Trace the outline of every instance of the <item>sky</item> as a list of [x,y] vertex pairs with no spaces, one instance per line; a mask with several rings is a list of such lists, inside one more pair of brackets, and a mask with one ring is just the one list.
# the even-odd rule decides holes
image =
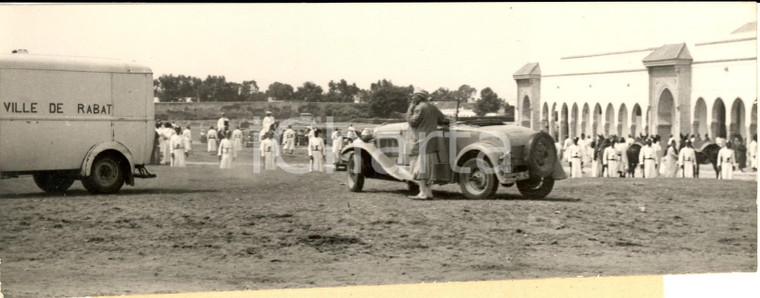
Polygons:
[[465,83],[480,90],[488,86],[509,102],[515,103],[516,89],[512,74],[526,63],[574,55],[653,47],[669,43],[708,41],[727,38],[732,31],[758,18],[755,2],[701,3],[467,3],[343,4],[122,4],[0,5],[0,54],[10,53],[14,49],[26,49],[33,54],[112,58],[138,62],[152,68],[155,78],[163,74],[188,75],[204,78],[208,75],[223,75],[230,81],[256,80],[263,92],[275,80],[298,87],[308,80],[326,88],[329,81],[344,79],[364,89],[382,78],[399,85],[412,85],[432,92],[440,87],[455,89]]

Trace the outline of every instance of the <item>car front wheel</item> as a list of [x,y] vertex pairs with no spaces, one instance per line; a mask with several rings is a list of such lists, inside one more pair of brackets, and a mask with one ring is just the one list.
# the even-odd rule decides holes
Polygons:
[[[459,182],[461,190],[468,199],[486,199],[492,196],[496,191],[498,187],[498,182],[496,177],[489,162],[479,158],[472,158],[463,163],[462,170],[459,174]],[[491,170],[481,168],[478,164],[486,167]]]

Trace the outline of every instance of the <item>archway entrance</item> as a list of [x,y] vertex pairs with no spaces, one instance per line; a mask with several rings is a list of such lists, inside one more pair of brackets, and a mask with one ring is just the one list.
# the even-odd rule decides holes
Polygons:
[[713,104],[712,115],[711,132],[710,136],[713,140],[717,137],[725,138],[727,134],[726,127],[726,108],[721,98],[717,98]]
[[570,125],[570,138],[574,139],[580,135],[578,131],[578,123],[579,125],[578,117],[579,119],[578,111],[578,107],[576,103],[574,103],[571,110]]
[[707,108],[704,99],[700,97],[697,101],[695,106],[694,117],[692,132],[700,136],[700,138],[709,133],[709,129],[707,121]]
[[549,111],[548,104],[544,103],[542,110],[541,117],[541,131],[549,133]]
[[606,109],[605,118],[604,131],[605,137],[608,137],[614,134],[615,121],[614,114],[614,109],[613,104],[609,103]]
[[643,120],[641,107],[637,104],[635,104],[633,108],[632,115],[631,133],[634,137],[635,138],[636,137],[643,132],[642,121]]
[[583,109],[582,108],[581,128],[581,132],[587,136],[591,135],[592,134],[589,123],[589,117],[590,111],[588,103],[585,103]]
[[568,137],[569,129],[569,123],[568,118],[569,114],[567,104],[563,103],[561,111],[560,135],[560,141],[564,143],[564,139]]
[[675,114],[676,114],[674,101],[671,92],[666,88],[661,94],[658,104],[657,121],[657,128],[656,132],[663,140],[667,140],[671,135],[677,135],[677,132],[674,131],[675,126],[674,124]]
[[743,103],[740,98],[736,98],[732,104],[730,126],[729,124],[730,137],[732,138],[737,134],[741,136],[744,141],[747,138],[745,108]]
[[625,104],[621,104],[620,110],[618,114],[618,118],[617,135],[621,137],[624,137],[631,133],[629,132],[628,117],[628,112],[626,107]]
[[599,103],[598,102],[595,106],[593,114],[593,119],[592,128],[593,136],[595,139],[597,135],[601,134],[601,127],[602,111],[601,107]]
[[523,100],[521,115],[521,125],[525,127],[531,127],[531,113],[530,100],[528,96],[525,96]]

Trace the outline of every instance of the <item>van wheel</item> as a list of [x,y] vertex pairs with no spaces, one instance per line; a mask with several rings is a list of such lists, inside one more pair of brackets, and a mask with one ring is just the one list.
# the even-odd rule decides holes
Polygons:
[[34,182],[39,188],[48,193],[61,193],[65,191],[73,184],[75,180],[73,176],[63,172],[46,172],[42,173],[37,173],[33,175]]
[[351,192],[360,192],[362,191],[365,178],[362,172],[363,168],[363,162],[360,155],[354,155],[353,153],[349,156],[346,170],[348,179],[347,180],[347,184]]
[[121,169],[120,160],[111,154],[105,154],[107,155],[98,156],[93,163],[90,175],[87,177],[82,178],[82,183],[87,191],[94,194],[99,193],[108,194],[118,192],[124,183],[124,174]]
[[489,171],[482,169],[478,166],[479,161],[484,166],[493,169],[488,161],[474,157],[465,162],[462,167],[469,169],[469,174],[463,171],[459,173],[459,180],[460,188],[464,195],[469,199],[487,199],[495,193],[498,187],[498,182],[497,178],[493,172],[493,170]]
[[549,177],[537,178],[529,178],[531,179],[517,181],[517,187],[520,192],[525,198],[530,199],[542,199],[549,195],[553,188],[554,183],[554,179],[550,176]]

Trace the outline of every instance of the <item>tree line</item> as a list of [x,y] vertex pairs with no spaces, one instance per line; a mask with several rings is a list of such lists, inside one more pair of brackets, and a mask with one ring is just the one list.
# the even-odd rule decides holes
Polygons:
[[[349,84],[346,80],[330,81],[326,93],[322,87],[312,82],[306,82],[296,88],[286,83],[276,82],[269,85],[265,91],[261,90],[255,80],[248,80],[241,83],[233,82],[228,82],[224,76],[208,76],[203,80],[197,77],[180,75],[176,76],[170,74],[161,76],[154,80],[154,92],[161,102],[179,102],[189,98],[196,102],[227,102],[266,101],[270,98],[279,101],[321,102],[360,102],[368,105],[369,113],[375,117],[388,117],[395,113],[404,113],[408,106],[409,99],[414,90],[413,85],[396,85],[385,79],[372,83],[369,90],[358,88],[355,83]],[[482,89],[474,107],[476,114],[481,115],[491,112],[497,112],[503,105],[509,106],[490,87]],[[430,94],[433,101],[452,100],[467,102],[476,95],[477,89],[466,84],[462,84],[456,91],[441,87]]]

